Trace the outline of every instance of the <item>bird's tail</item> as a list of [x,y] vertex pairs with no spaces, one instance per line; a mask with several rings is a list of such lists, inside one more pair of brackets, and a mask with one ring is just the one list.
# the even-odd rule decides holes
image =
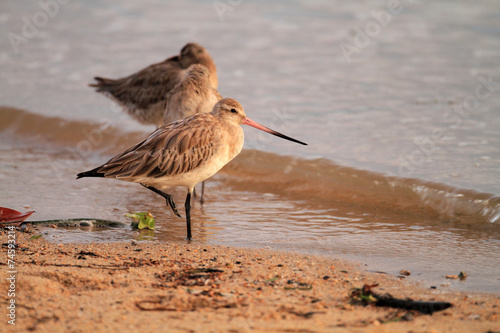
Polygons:
[[105,175],[104,173],[97,171],[101,168],[99,167],[97,168],[77,174],[77,179],[87,177],[104,177]]
[[111,79],[99,77],[94,77],[94,79],[98,82],[89,84],[89,87],[97,88],[96,89],[97,92],[106,92],[113,91],[115,87],[119,84],[118,80]]

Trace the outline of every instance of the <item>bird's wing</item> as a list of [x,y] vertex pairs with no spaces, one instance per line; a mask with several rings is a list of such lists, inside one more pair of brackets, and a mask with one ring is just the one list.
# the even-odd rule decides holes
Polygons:
[[113,98],[119,103],[123,105],[131,105],[143,109],[164,99],[167,92],[173,88],[181,79],[184,71],[178,62],[173,59],[169,59],[166,61],[151,65],[138,72],[127,77],[114,80],[110,79],[96,78],[98,83],[92,86],[96,87],[98,92],[101,92]]
[[214,126],[206,126],[205,118],[213,117],[209,114],[198,114],[161,127],[151,134],[148,138],[107,162],[98,171],[104,173],[105,177],[132,179],[136,178],[173,176],[193,170],[203,165],[210,157],[214,155],[219,147],[217,137],[218,129]]

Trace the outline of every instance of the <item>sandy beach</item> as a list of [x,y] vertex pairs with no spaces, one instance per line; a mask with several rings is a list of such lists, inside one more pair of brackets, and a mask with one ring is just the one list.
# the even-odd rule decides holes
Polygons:
[[[484,0],[470,1],[193,1],[125,0],[121,2],[43,0],[35,1],[0,1],[0,26],[4,36],[0,41],[0,207],[37,212],[25,221],[32,225],[24,230],[0,229],[2,252],[0,263],[1,332],[446,332],[500,333],[500,79],[500,40],[499,36],[500,2]],[[185,188],[171,190],[182,217],[176,217],[163,198],[137,184],[109,179],[76,179],[79,173],[91,170],[147,138],[159,124],[144,125],[123,111],[121,106],[89,86],[98,77],[121,79],[166,59],[181,59],[186,43],[197,43],[208,51],[215,64],[220,95],[240,102],[249,118],[309,145],[298,145],[246,126],[243,152],[206,182],[205,203],[192,199],[192,242],[186,242]],[[143,98],[161,110],[166,91],[149,95],[144,86],[160,87],[167,82],[145,74],[120,103],[125,106]],[[149,212],[157,222],[154,230],[132,230],[128,213]],[[83,220],[105,221],[104,226],[95,224],[47,227],[55,221]],[[208,139],[215,152],[242,139],[240,132],[221,146]],[[379,296],[400,308],[374,305]],[[188,147],[195,141],[179,140],[180,152]],[[469,276],[464,280],[445,278],[462,272]],[[148,165],[152,176],[161,174],[154,165]],[[358,295],[360,288],[377,293]]]
[[[22,331],[51,332],[123,332],[131,331],[206,332],[332,332],[500,332],[499,295],[450,292],[422,288],[399,277],[365,272],[361,267],[337,260],[295,253],[275,252],[263,249],[248,249],[180,242],[176,243],[142,242],[86,244],[60,244],[47,242],[42,238],[32,238],[41,232],[33,229],[29,232],[16,231],[15,267],[15,297],[9,297],[7,292],[13,282],[2,277],[3,311],[8,315],[6,305],[15,300],[15,327],[8,323],[8,316],[4,316],[2,327]],[[452,303],[453,307],[429,315],[418,312],[370,305],[365,306],[349,298],[350,290],[374,283],[380,284],[375,290],[379,293],[388,293],[397,298],[427,301],[443,301]],[[2,245],[3,259],[1,265],[4,277],[8,276],[7,245]],[[4,230],[1,236],[2,244],[8,244],[8,231]]]

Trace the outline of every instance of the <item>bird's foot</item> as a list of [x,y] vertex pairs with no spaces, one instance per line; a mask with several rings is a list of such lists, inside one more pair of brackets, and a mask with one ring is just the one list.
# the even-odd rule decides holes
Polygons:
[[170,197],[166,199],[166,202],[169,207],[170,206],[176,216],[181,217],[180,213],[179,212],[176,207],[176,205],[172,197]]

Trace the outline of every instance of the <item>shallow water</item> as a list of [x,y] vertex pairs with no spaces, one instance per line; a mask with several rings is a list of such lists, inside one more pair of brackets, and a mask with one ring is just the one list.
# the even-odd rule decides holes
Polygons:
[[[219,16],[212,2],[186,2],[171,4],[126,1],[108,6],[96,1],[72,1],[63,6],[15,50],[8,38],[0,39],[0,104],[21,110],[2,109],[0,113],[0,203],[17,210],[34,209],[36,220],[89,216],[127,222],[126,211],[151,211],[158,218],[158,231],[146,235],[126,228],[107,230],[48,230],[46,236],[58,241],[100,241],[138,239],[179,240],[185,236],[185,223],[164,209],[163,200],[135,185],[109,180],[74,180],[75,174],[104,162],[112,155],[143,138],[152,128],[134,123],[111,102],[86,87],[94,75],[120,77],[178,52],[188,40],[206,46],[218,65],[221,95],[238,98],[251,118],[310,144],[305,148],[246,128],[245,153],[209,183],[207,205],[194,207],[194,237],[199,241],[245,246],[260,246],[346,257],[367,264],[368,269],[395,273],[404,268],[429,285],[452,284],[448,288],[496,292],[500,291],[500,133],[500,33],[500,6],[494,2],[402,2],[402,10],[347,62],[340,43],[355,43],[358,28],[363,30],[373,22],[372,10],[382,10],[388,2],[359,1],[354,3],[310,2],[232,2],[232,8]],[[0,26],[3,36],[23,35],[23,25],[43,10],[38,2],[0,3]],[[465,270],[470,276],[465,282],[444,280],[442,276]],[[184,190],[176,191],[176,201],[182,206]]]

